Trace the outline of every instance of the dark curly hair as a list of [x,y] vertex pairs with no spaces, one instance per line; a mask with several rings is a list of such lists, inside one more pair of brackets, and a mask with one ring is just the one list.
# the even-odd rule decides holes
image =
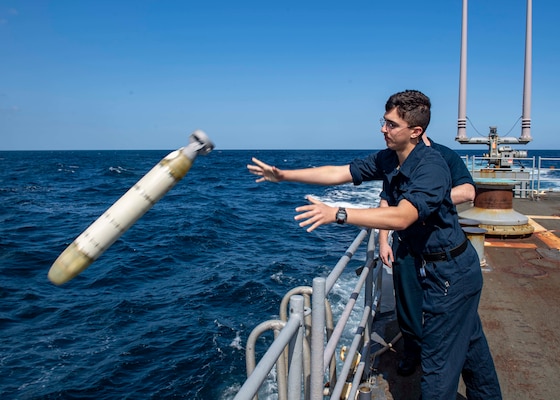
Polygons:
[[386,112],[388,112],[395,108],[396,108],[398,116],[407,122],[411,127],[418,126],[423,127],[423,132],[425,132],[429,124],[431,116],[431,103],[429,98],[421,92],[416,90],[405,90],[405,91],[393,94],[387,101],[385,107]]

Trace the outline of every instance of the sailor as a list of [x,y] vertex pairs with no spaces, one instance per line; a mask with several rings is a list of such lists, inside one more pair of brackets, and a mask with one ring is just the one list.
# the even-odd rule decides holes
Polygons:
[[[414,262],[414,258],[407,250],[406,246],[399,246],[401,243],[396,232],[393,234],[392,247],[389,243],[388,238],[389,230],[379,230],[379,256],[385,265],[392,267],[393,283],[395,295],[397,318],[402,335],[404,347],[404,356],[397,364],[397,374],[404,376],[412,375],[420,362],[420,356],[422,328],[422,304],[423,292],[420,282],[417,278],[417,273]],[[426,146],[431,146],[441,154],[450,169],[452,185],[451,198],[455,205],[474,201],[476,193],[474,181],[465,164],[459,155],[448,147],[435,143],[423,133],[422,138]],[[389,206],[382,192],[380,202],[380,207]]]
[[424,144],[421,138],[429,124],[431,103],[428,97],[415,89],[393,94],[387,101],[381,129],[387,145],[386,149],[343,166],[328,166],[291,170],[281,170],[253,158],[254,164],[248,165],[249,171],[259,176],[256,182],[269,181],[275,182],[286,181],[330,185],[352,182],[357,185],[370,180],[382,180],[388,206],[368,209],[331,207],[308,195],[309,204],[296,208],[295,220],[310,232],[322,225],[334,222],[387,230],[394,230],[415,259],[415,267],[423,289],[422,309],[424,317],[422,330],[421,361],[423,373],[421,387],[423,400],[455,399],[461,373],[466,386],[468,399],[501,399],[501,392],[495,368],[478,313],[478,307],[482,286],[482,275],[477,252],[466,238],[459,224],[457,212],[451,198],[451,179],[448,166],[438,151]]

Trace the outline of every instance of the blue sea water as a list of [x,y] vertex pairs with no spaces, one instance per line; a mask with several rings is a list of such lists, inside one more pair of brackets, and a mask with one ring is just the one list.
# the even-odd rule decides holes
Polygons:
[[[359,231],[353,226],[325,226],[309,234],[293,220],[294,208],[305,203],[304,195],[311,194],[330,204],[376,206],[381,187],[377,181],[355,186],[325,187],[294,184],[255,183],[255,177],[245,170],[253,155],[279,167],[294,168],[343,163],[367,155],[369,151],[215,151],[196,160],[189,174],[81,275],[58,288],[47,280],[47,271],[61,252],[86,228],[170,151],[86,151],[0,152],[0,398],[5,399],[74,399],[154,398],[231,399],[245,379],[245,342],[252,329],[264,320],[277,318],[280,301],[288,290],[298,285],[310,285],[313,278],[331,269]],[[353,270],[346,273],[348,282],[355,278]],[[538,152],[556,158],[557,152]]]

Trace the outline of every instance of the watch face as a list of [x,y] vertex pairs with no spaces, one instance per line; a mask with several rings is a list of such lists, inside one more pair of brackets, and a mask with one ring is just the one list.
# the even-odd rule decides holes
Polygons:
[[342,224],[346,222],[347,216],[346,210],[343,208],[339,208],[339,209],[336,215],[337,221],[337,223]]

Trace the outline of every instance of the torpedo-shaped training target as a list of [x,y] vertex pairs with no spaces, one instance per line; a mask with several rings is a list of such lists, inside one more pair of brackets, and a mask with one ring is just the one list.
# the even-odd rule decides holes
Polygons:
[[60,285],[72,279],[82,272],[116,241],[125,232],[187,174],[198,155],[205,155],[212,151],[214,145],[203,131],[197,130],[190,135],[190,143],[186,146],[170,153],[157,164],[94,222],[63,251],[50,268],[48,278],[53,284]]

